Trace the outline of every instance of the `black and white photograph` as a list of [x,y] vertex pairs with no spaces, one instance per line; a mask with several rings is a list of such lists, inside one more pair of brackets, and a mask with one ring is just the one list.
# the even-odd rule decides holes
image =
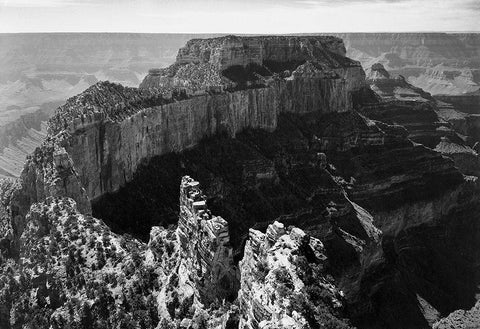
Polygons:
[[0,0],[0,329],[480,329],[480,0]]

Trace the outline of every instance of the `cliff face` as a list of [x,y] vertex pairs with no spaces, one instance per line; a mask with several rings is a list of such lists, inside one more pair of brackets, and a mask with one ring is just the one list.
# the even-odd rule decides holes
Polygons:
[[[58,145],[55,138],[47,138],[41,147],[37,148],[33,154],[28,158],[21,176],[20,187],[13,192],[10,204],[10,213],[12,222],[13,232],[17,240],[21,236],[26,224],[26,217],[31,205],[43,201],[49,197],[69,197],[77,201],[76,208],[83,214],[91,214],[91,206],[87,195],[79,180],[78,176],[71,159],[65,149]],[[14,244],[11,253],[18,253],[18,245]]]
[[346,63],[349,59],[345,59],[346,51],[342,40],[331,36],[321,37],[314,36],[310,37],[269,36],[263,37],[244,37],[228,36],[214,39],[194,39],[187,42],[186,46],[180,49],[177,58],[177,63],[202,63],[207,62],[212,64],[218,69],[222,71],[232,66],[244,66],[251,64],[264,65],[264,63],[279,63],[277,64],[300,63],[313,58],[311,57],[325,56],[325,51],[332,53],[328,56],[340,55],[336,58],[344,59]]
[[[371,88],[381,99],[380,103],[365,104],[360,110],[370,118],[391,124],[401,125],[407,129],[409,138],[435,150],[453,159],[457,167],[465,174],[478,176],[480,172],[478,153],[471,148],[477,140],[472,118],[468,115],[459,111],[449,104],[439,101],[421,89],[410,84],[401,76],[392,75],[379,62],[366,70],[367,82]],[[445,96],[451,99],[463,96]]]
[[206,197],[199,188],[199,183],[187,176],[182,179],[180,190],[180,213],[177,231],[177,237],[181,250],[181,257],[185,264],[186,268],[191,269],[200,299],[204,303],[210,303],[216,300],[228,299],[233,300],[238,289],[238,280],[233,258],[233,249],[230,243],[228,224],[222,217],[212,216],[206,206]]
[[326,271],[327,256],[322,242],[305,234],[302,230],[292,227],[286,230],[283,224],[276,222],[268,226],[266,233],[251,229],[245,247],[244,259],[239,264],[242,275],[241,286],[239,293],[240,315],[240,328],[297,328],[314,327],[320,323],[337,328],[350,328],[348,320],[339,318],[343,307],[343,293],[337,288],[333,279]]
[[139,165],[144,161],[154,156],[174,152],[179,152],[195,145],[203,138],[225,132],[232,136],[248,127],[270,130],[275,129],[279,105],[276,89],[262,88],[215,95],[206,95],[160,106],[145,109],[120,122],[99,121],[84,125],[77,126],[65,144],[90,198],[94,199],[108,192],[113,192],[131,180]]
[[425,71],[417,76],[411,76],[409,79],[411,83],[424,89],[435,95],[448,95],[453,98],[456,96],[462,98],[462,94],[474,92],[479,90],[480,74],[479,65],[473,64],[471,68],[467,67],[466,68],[463,63],[457,66],[451,67],[441,64],[431,67],[426,68]]
[[[228,220],[231,240],[237,260],[242,258],[242,246],[251,227],[265,230],[272,221],[277,220],[286,226],[294,225],[323,242],[328,260],[328,269],[345,295],[349,317],[360,327],[367,327],[373,323],[390,328],[428,327],[428,323],[418,305],[417,294],[443,314],[464,305],[471,307],[476,276],[474,267],[477,245],[476,199],[478,188],[474,178],[465,180],[452,161],[431,149],[413,143],[406,138],[408,132],[403,128],[372,121],[355,112],[300,116],[282,113],[279,117],[279,125],[275,131],[246,130],[232,139],[226,136],[209,139],[186,151],[154,158],[139,170],[135,178],[117,193],[95,203],[94,208],[100,218],[110,218],[130,231],[136,229],[129,223],[162,220],[165,225],[175,221],[169,210],[170,201],[183,172],[200,178],[205,189],[211,209]],[[380,248],[375,242],[380,234],[373,224],[380,226],[385,235]],[[149,193],[148,203],[138,199],[142,193]],[[261,319],[271,319],[269,314],[257,315]],[[130,205],[142,211],[129,211]],[[464,234],[467,227],[473,234]],[[374,212],[373,217],[363,208]],[[109,209],[116,209],[112,215]]]
[[343,33],[345,34],[336,34],[344,40],[347,49],[357,49],[368,55],[375,57],[385,53],[397,53],[402,59],[410,64],[416,64],[420,66],[431,63],[438,64],[446,61],[457,63],[469,58],[473,63],[478,53],[478,35],[474,34],[470,36],[466,34],[428,33]]
[[480,114],[480,92],[472,92],[474,93],[469,93],[462,95],[448,96],[450,95],[438,95],[434,97],[439,100],[453,105],[456,110],[462,112],[472,114]]
[[[71,156],[83,185],[92,200],[108,192],[113,192],[130,180],[141,162],[155,156],[174,151],[178,152],[196,145],[202,138],[225,132],[232,136],[246,128],[259,128],[271,131],[276,128],[278,114],[283,112],[304,113],[317,111],[323,113],[349,111],[352,107],[352,93],[364,87],[364,74],[359,64],[342,56],[343,50],[340,39],[319,37],[311,38],[286,37],[282,38],[247,38],[230,37],[203,41],[193,41],[180,51],[178,62],[160,73],[154,70],[146,80],[156,77],[161,78],[155,86],[146,83],[150,88],[137,90],[100,83],[68,102],[51,121],[51,130],[57,132],[67,126],[70,136],[63,145]],[[218,81],[202,75],[203,85],[194,84],[196,77],[194,72],[202,72],[206,60],[212,65],[207,67],[223,77]],[[289,66],[294,69],[281,77],[268,68],[272,60],[277,65]],[[244,48],[252,50],[237,54],[233,49],[237,49],[239,44]],[[194,65],[187,74],[181,69],[189,65]],[[222,49],[221,54],[204,55],[205,52],[221,52],[217,48]],[[273,55],[281,45],[280,54],[278,58]],[[69,119],[65,120],[65,113],[69,113]],[[238,65],[245,62],[248,68]],[[230,63],[224,58],[232,57]],[[226,72],[229,68],[234,72]]]
[[[404,128],[391,117],[385,104],[395,106],[399,118],[420,109],[431,114],[429,96],[410,87],[403,79],[393,79],[378,65],[368,77],[378,95],[365,87],[364,74],[358,63],[344,58],[337,39],[320,37],[228,38],[192,42],[179,56],[181,60],[167,69],[153,70],[140,90],[102,82],[68,101],[49,122],[49,137],[26,163],[21,182],[8,197],[9,225],[2,233],[2,253],[10,258],[2,265],[0,295],[0,324],[8,329],[25,325],[56,328],[72,322],[80,327],[106,327],[112,324],[126,327],[197,328],[315,327],[320,323],[346,329],[352,323],[361,328],[426,328],[441,315],[473,306],[478,279],[479,225],[477,219],[480,188],[476,178],[463,176],[452,160],[407,138],[414,130],[413,114]],[[446,139],[440,147],[445,153],[453,149]],[[148,241],[118,235],[126,231]],[[368,118],[382,114],[387,123]],[[185,174],[201,180],[205,195],[197,183]],[[157,225],[177,224],[176,228],[163,229]]]

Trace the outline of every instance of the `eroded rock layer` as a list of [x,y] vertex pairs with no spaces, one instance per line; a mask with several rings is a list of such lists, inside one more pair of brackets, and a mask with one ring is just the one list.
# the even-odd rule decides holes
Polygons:
[[474,118],[469,115],[458,111],[449,104],[438,101],[421,89],[411,85],[401,76],[391,75],[382,64],[378,63],[367,69],[367,82],[380,98],[382,102],[364,103],[360,110],[370,118],[394,125],[400,125],[406,128],[410,139],[433,149],[453,159],[463,174],[479,176],[480,172],[480,159],[476,151],[472,148],[477,140],[472,123]]
[[[345,58],[340,39],[326,37],[229,37],[189,42],[179,53],[177,63],[166,69],[152,70],[139,90],[102,82],[68,101],[49,122],[49,136],[27,162],[19,185],[6,184],[0,215],[7,224],[1,238],[0,324],[8,329],[23,326],[61,328],[70,323],[80,327],[211,328],[317,328],[321,326],[340,328],[426,328],[453,310],[473,307],[480,276],[478,270],[480,189],[476,177],[463,175],[449,158],[408,138],[416,133],[411,117],[404,128],[388,115],[385,104],[400,104],[400,111],[416,111],[409,98],[423,102],[419,110],[431,113],[428,96],[377,66],[369,75],[379,94],[366,87],[365,76],[358,63]],[[371,119],[366,107],[383,110],[387,123]],[[437,135],[443,153],[457,150],[444,135]],[[127,231],[144,240],[118,235]],[[166,229],[156,225],[178,224]],[[429,118],[423,122],[433,123],[438,117]]]
[[[145,80],[160,78],[156,85],[148,88],[134,89],[106,83],[94,85],[82,94],[69,100],[50,121],[50,129],[54,134],[66,129],[68,133],[62,144],[71,156],[83,185],[92,200],[108,192],[113,192],[130,180],[141,162],[155,156],[171,152],[178,152],[196,145],[202,138],[226,131],[231,137],[246,128],[276,129],[278,113],[288,112],[301,113],[319,111],[323,113],[349,111],[352,107],[352,94],[364,87],[364,74],[359,64],[343,56],[344,50],[339,39],[328,37],[277,37],[255,38],[227,37],[203,41],[194,40],[179,52],[177,63],[166,69],[152,72]],[[278,65],[288,66],[291,70],[278,75],[269,66],[273,60]],[[284,55],[274,57],[279,47],[283,49]],[[213,74],[220,79],[210,79]]]
[[325,250],[322,242],[305,234],[302,230],[294,227],[286,228],[279,221],[269,225],[265,234],[253,229],[249,231],[249,238],[246,243],[244,259],[240,263],[240,268],[242,275],[241,288],[239,294],[240,314],[240,328],[303,328],[308,327],[313,328],[321,324],[335,328],[349,328],[348,320],[339,317],[343,310],[343,293],[336,287],[333,279],[326,271],[326,259]]
[[369,67],[378,62],[384,65],[390,72],[404,76],[409,82],[432,94],[455,95],[478,91],[480,87],[480,63],[478,59],[480,51],[480,37],[478,33],[342,33],[336,35],[344,40],[347,50],[347,56],[360,61],[365,68]]

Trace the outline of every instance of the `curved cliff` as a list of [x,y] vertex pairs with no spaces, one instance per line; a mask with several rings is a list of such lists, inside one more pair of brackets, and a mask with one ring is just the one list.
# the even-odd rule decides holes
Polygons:
[[[365,87],[363,71],[359,63],[344,57],[344,49],[340,39],[331,37],[272,37],[246,38],[232,37],[192,41],[179,51],[177,62],[168,68],[150,74],[144,81],[160,78],[155,86],[143,83],[143,88],[139,89],[104,83],[94,85],[62,106],[49,122],[52,135],[64,130],[68,132],[62,143],[71,156],[82,183],[91,199],[95,199],[106,193],[113,192],[130,180],[141,162],[169,152],[178,152],[194,146],[203,138],[224,132],[232,136],[246,128],[276,129],[278,113],[341,112],[352,109],[352,94]],[[271,64],[289,66],[291,70],[279,76],[273,69]]]

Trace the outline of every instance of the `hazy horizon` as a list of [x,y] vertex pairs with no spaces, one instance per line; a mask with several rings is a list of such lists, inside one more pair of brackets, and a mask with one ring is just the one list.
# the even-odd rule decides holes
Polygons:
[[466,32],[480,32],[480,2],[473,0],[350,0],[329,1],[325,0],[205,0],[195,1],[165,0],[161,1],[147,0],[0,0],[0,33],[54,33],[59,32],[82,33],[163,33],[186,34],[269,34],[375,32],[379,33]]
[[0,32],[0,35],[25,34],[148,34],[181,35],[226,35],[251,36],[274,35],[311,35],[332,33],[333,34],[374,34],[378,33],[379,34],[383,33],[388,34],[400,33],[405,34],[411,33],[412,34],[423,34],[421,33],[430,34],[441,34],[443,33],[448,34],[465,33],[480,34],[480,30],[476,31],[459,30],[455,31],[430,31],[426,30],[424,31],[329,31],[327,32],[323,31],[299,33],[301,32],[293,33],[253,33],[231,32],[157,32],[141,32],[119,31],[36,31],[14,32]]

